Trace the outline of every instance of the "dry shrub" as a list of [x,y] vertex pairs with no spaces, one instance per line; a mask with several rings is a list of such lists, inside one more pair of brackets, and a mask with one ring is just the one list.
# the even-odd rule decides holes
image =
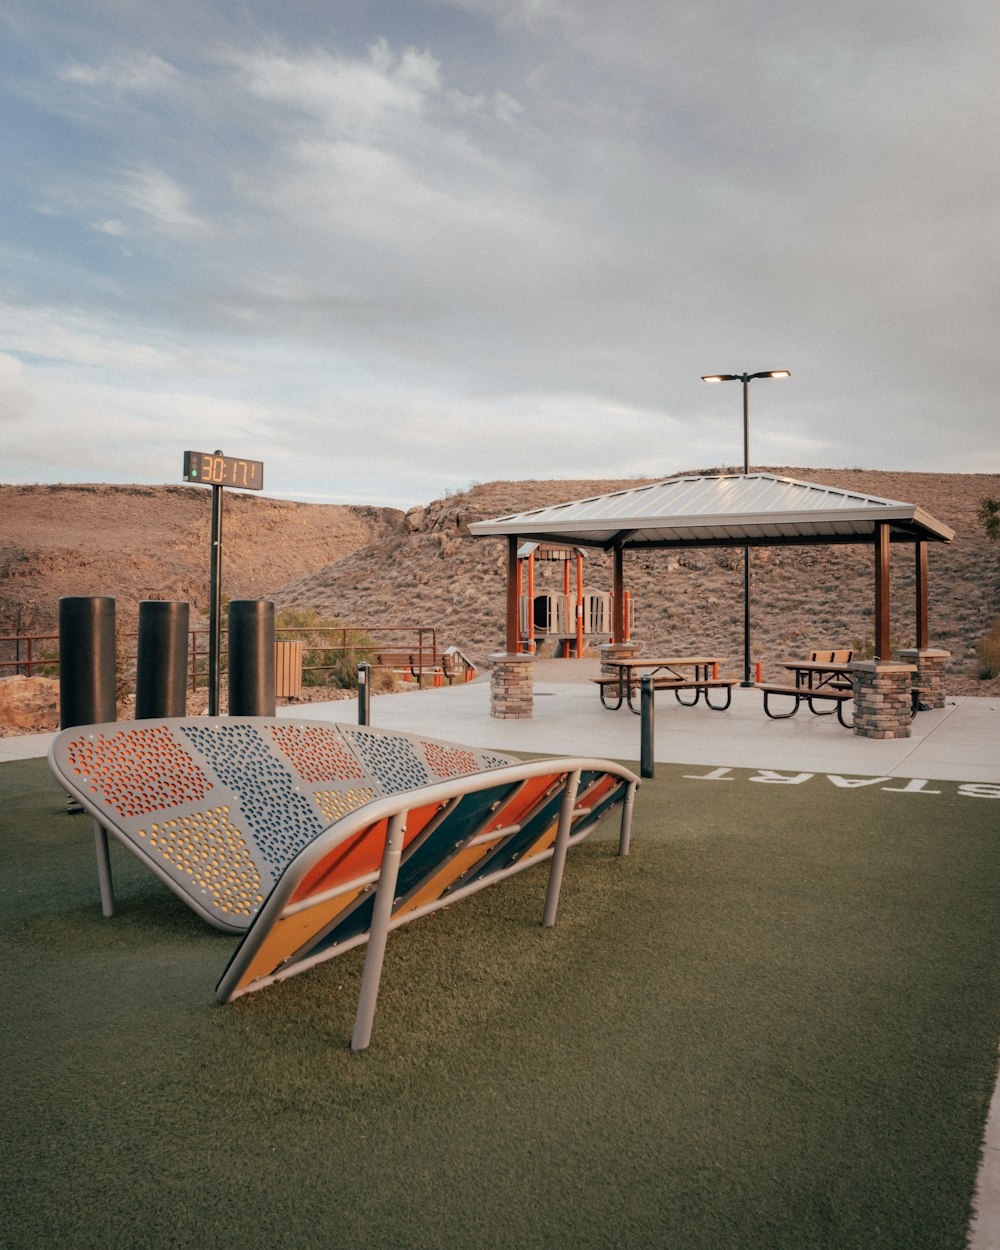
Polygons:
[[979,640],[976,644],[976,651],[979,661],[977,676],[984,681],[1000,676],[1000,615],[994,619],[989,633]]

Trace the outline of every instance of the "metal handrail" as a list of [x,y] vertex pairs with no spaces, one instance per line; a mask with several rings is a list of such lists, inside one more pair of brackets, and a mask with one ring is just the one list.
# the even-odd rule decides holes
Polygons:
[[[419,626],[392,626],[381,629],[371,630],[356,626],[325,627],[321,626],[279,627],[274,631],[279,639],[289,635],[331,635],[331,642],[318,642],[311,650],[335,652],[342,656],[388,649],[400,643],[386,640],[386,636],[416,635],[415,664],[418,674],[440,663],[435,627]],[[38,670],[59,665],[59,633],[37,634],[18,633],[0,637],[0,648],[7,644],[14,650],[12,659],[0,659],[0,675],[7,669],[12,669],[15,675],[34,676]],[[209,630],[207,626],[189,630],[189,662],[190,688],[196,691],[201,677],[207,682]],[[120,638],[130,642],[124,658],[136,661],[138,631],[126,631]],[[322,672],[331,670],[335,664],[305,666],[304,671]],[[349,641],[349,635],[364,635],[363,640]],[[40,644],[55,644],[45,647],[45,655],[38,654]],[[223,648],[220,655],[225,656],[228,652]],[[385,668],[390,665],[372,665]]]

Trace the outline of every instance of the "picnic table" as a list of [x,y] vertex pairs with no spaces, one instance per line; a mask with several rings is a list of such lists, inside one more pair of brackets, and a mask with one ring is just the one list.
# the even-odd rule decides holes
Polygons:
[[821,689],[827,687],[845,690],[852,689],[851,677],[853,666],[851,662],[839,662],[812,660],[781,660],[781,666],[793,673],[796,687],[806,687],[810,689]]
[[[722,659],[716,656],[670,656],[662,657],[617,659],[606,662],[617,670],[617,674],[593,679],[598,684],[602,705],[610,710],[618,710],[625,702],[633,713],[640,714],[642,708],[635,705],[634,695],[641,687],[641,679],[644,675],[653,677],[654,689],[672,689],[678,702],[685,706],[695,706],[704,695],[706,706],[712,710],[726,710],[730,706],[732,689],[738,680],[718,677],[718,667]],[[709,690],[725,689],[725,703],[712,703]],[[694,691],[694,698],[682,697],[682,692]]]

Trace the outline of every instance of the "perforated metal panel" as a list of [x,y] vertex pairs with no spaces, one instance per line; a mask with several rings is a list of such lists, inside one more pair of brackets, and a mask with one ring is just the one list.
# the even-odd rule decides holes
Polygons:
[[49,761],[65,787],[195,909],[220,927],[240,931],[246,928],[290,860],[325,829],[371,801],[434,781],[496,768],[513,762],[507,757],[409,735],[323,723],[252,718],[186,718],[77,727],[57,736]]

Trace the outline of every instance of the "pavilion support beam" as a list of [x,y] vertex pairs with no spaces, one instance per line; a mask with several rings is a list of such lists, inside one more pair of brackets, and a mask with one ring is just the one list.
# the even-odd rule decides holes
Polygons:
[[916,647],[918,651],[929,647],[928,612],[927,551],[927,541],[918,541],[915,545],[915,585],[916,607]]
[[578,659],[583,658],[584,640],[584,586],[583,555],[578,551],[576,557],[576,595],[575,618],[576,654]]
[[519,635],[518,570],[518,540],[516,535],[509,535],[507,541],[507,586],[506,609],[506,639],[505,650],[508,655],[518,654]]
[[613,608],[612,639],[614,643],[619,644],[626,642],[625,631],[625,612],[623,566],[623,547],[619,544],[614,547],[613,586]]
[[890,526],[884,522],[877,525],[875,531],[875,630],[874,653],[876,658],[884,661],[890,659]]

